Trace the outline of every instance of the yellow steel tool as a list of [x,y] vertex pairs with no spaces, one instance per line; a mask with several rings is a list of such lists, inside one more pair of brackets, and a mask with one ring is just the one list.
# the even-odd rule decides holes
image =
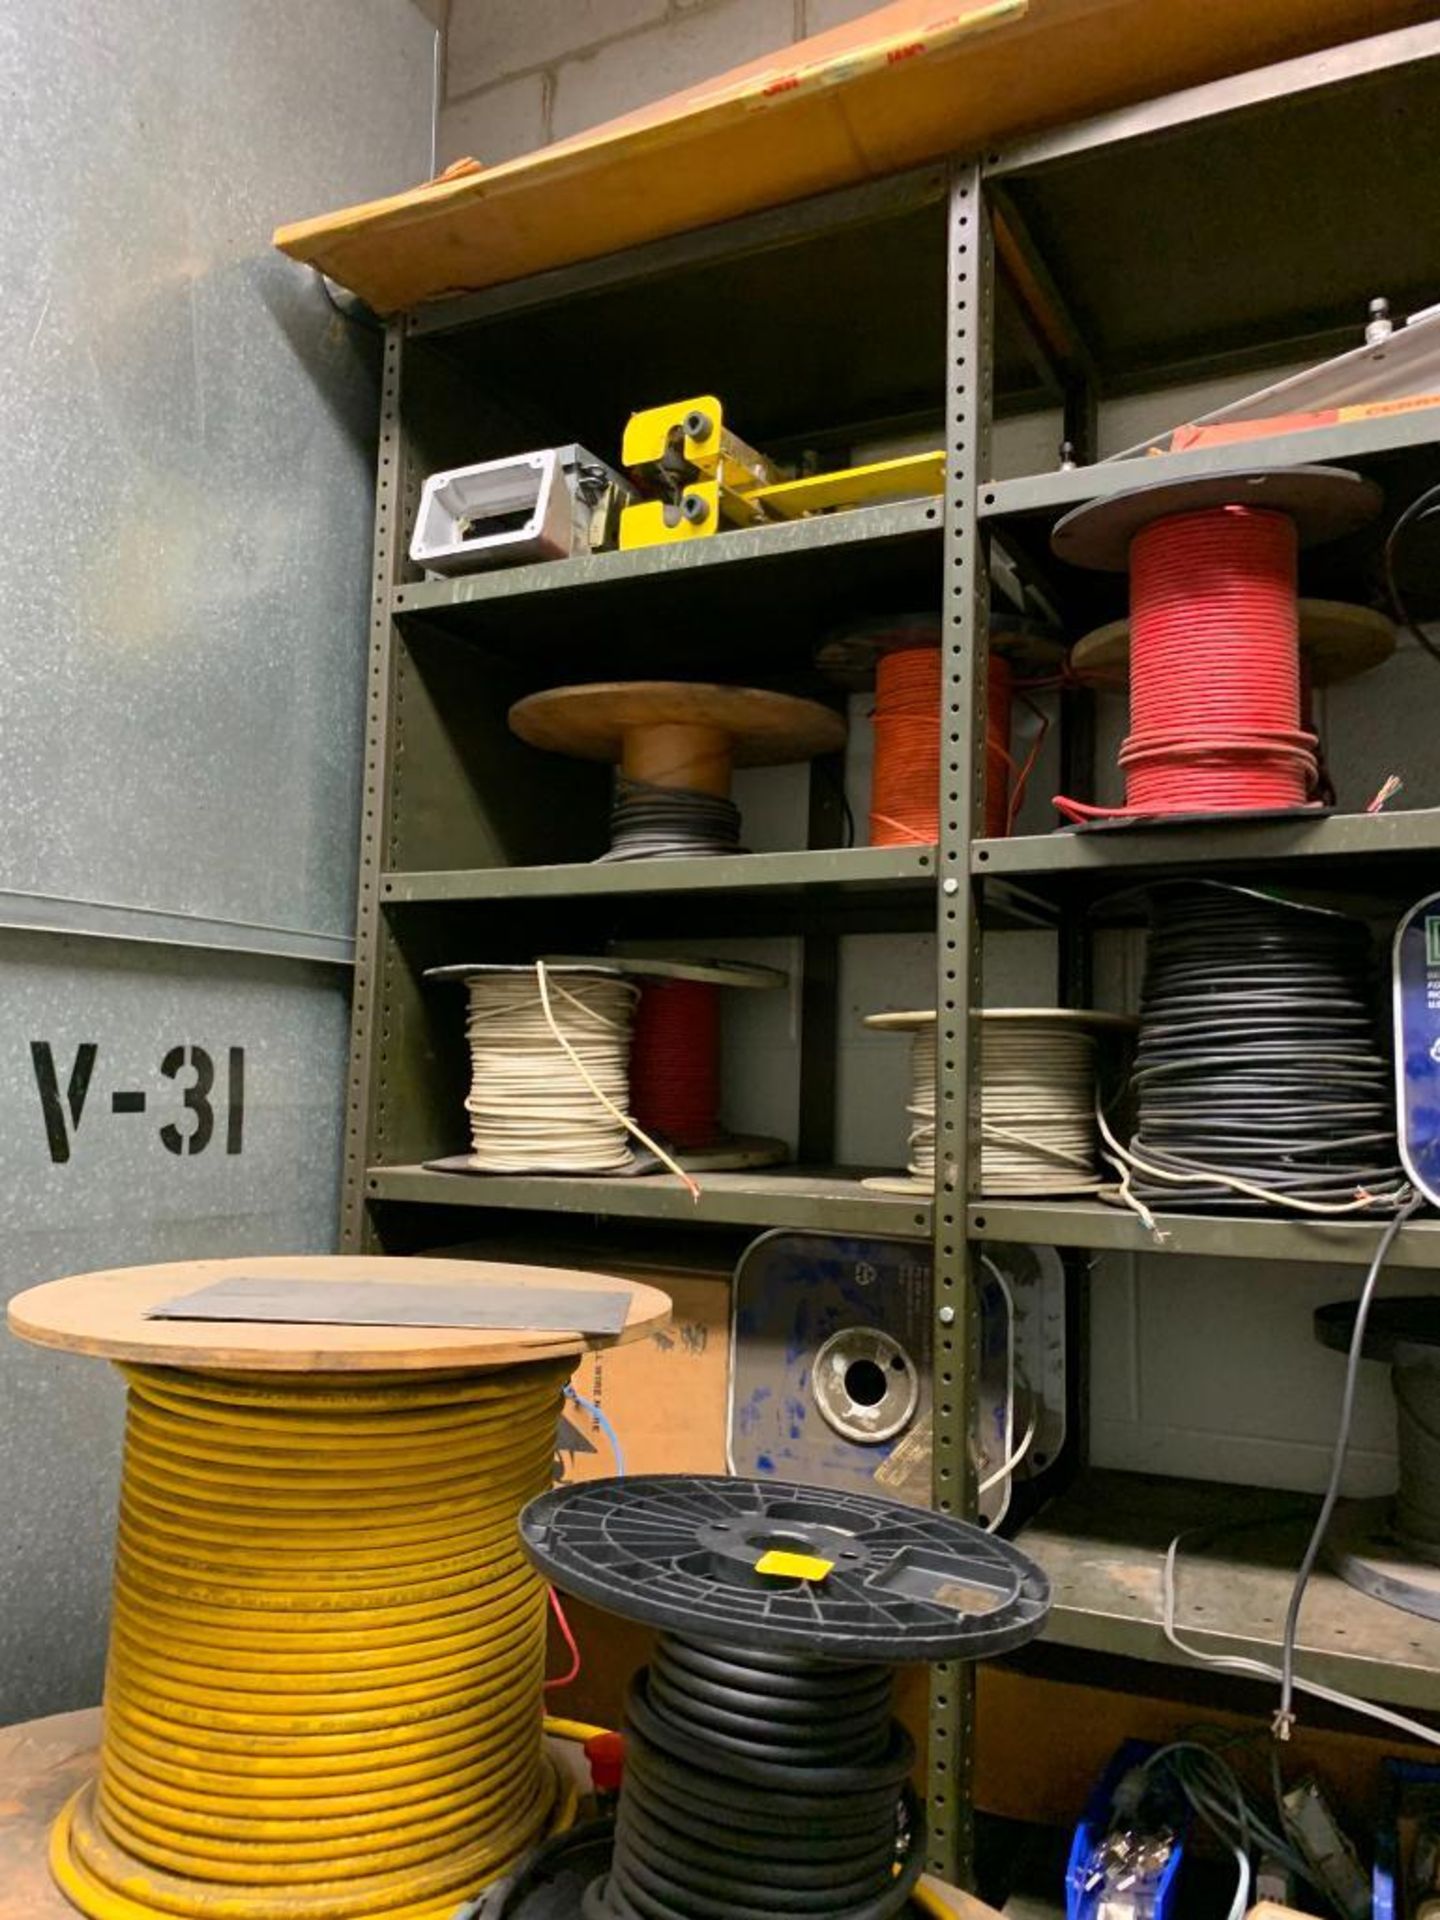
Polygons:
[[814,474],[755,489],[747,499],[764,519],[794,519],[810,514],[877,504],[882,501],[942,494],[944,482],[944,451],[936,450],[824,473]]
[[944,454],[938,450],[825,473],[792,477],[733,433],[724,423],[723,406],[715,396],[702,396],[634,414],[627,425],[622,444],[622,463],[645,498],[626,506],[621,515],[619,545],[624,549],[711,536],[727,528],[846,509],[892,499],[939,494],[943,488]]
[[725,427],[720,400],[708,395],[632,414],[622,441],[622,464],[649,497],[626,508],[621,517],[620,546],[624,549],[711,535],[723,525],[747,525],[757,517],[747,498],[754,489],[778,483],[781,471]]

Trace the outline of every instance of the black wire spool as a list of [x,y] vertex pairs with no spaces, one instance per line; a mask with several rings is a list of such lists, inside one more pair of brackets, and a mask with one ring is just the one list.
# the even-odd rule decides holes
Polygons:
[[[1390,1059],[1377,1018],[1370,936],[1364,923],[1344,914],[1283,901],[1242,888],[1205,882],[1161,887],[1150,894],[1150,938],[1142,995],[1140,1034],[1131,1079],[1137,1119],[1128,1187],[1138,1201],[1157,1210],[1261,1210],[1291,1202],[1340,1209],[1368,1195],[1363,1211],[1391,1212],[1410,1192],[1399,1160]],[[1227,1181],[1264,1190],[1257,1195]]]
[[611,846],[600,862],[616,863],[642,859],[723,855],[743,851],[740,845],[741,816],[738,808],[728,798],[685,788],[668,788],[632,780],[617,774],[610,818]]
[[555,1586],[662,1630],[651,1665],[636,1675],[627,1700],[625,1777],[609,1871],[590,1881],[582,1905],[585,1920],[878,1920],[902,1913],[922,1870],[926,1837],[923,1808],[909,1784],[914,1744],[892,1715],[894,1663],[985,1658],[1022,1646],[1041,1631],[1050,1605],[1046,1576],[1013,1546],[949,1517],[861,1495],[736,1479],[648,1476],[561,1488],[531,1503],[520,1520],[525,1552]]

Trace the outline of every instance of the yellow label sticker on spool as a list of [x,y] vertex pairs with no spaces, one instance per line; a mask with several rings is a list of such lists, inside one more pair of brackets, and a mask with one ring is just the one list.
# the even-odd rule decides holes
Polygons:
[[755,1570],[761,1574],[782,1576],[814,1581],[823,1581],[833,1569],[835,1563],[813,1555],[772,1548],[766,1552],[756,1564]]

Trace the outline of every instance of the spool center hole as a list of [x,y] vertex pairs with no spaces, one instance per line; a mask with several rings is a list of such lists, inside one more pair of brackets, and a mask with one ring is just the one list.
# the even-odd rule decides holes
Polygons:
[[854,1404],[868,1407],[878,1405],[884,1399],[887,1389],[886,1375],[873,1359],[861,1358],[850,1363],[846,1370],[844,1380],[846,1392]]

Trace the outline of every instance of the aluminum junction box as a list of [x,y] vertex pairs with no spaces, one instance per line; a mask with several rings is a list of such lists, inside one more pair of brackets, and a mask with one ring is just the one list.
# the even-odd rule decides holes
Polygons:
[[568,557],[613,544],[619,508],[635,496],[629,483],[585,448],[572,444],[437,473],[425,480],[410,551],[412,561],[431,572],[447,574]]

